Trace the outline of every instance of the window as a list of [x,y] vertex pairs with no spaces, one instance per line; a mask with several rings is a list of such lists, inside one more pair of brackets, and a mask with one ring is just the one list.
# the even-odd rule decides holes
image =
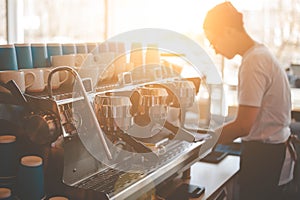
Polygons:
[[6,1],[4,0],[0,0],[0,44],[6,44],[7,42],[7,25],[6,21],[7,17],[5,16],[7,16],[6,7]]
[[105,0],[91,0],[87,1],[83,0],[66,0],[62,1],[56,0],[22,0],[18,1],[18,7],[19,7],[16,19],[18,25],[17,41],[20,42],[27,42],[31,43],[36,42],[80,42],[99,41],[103,41],[105,36]]
[[[102,41],[117,34],[122,32],[139,28],[161,28],[173,30],[186,35],[201,44],[212,57],[218,66],[226,65],[230,65],[233,70],[239,64],[239,60],[227,61],[224,62],[220,56],[215,56],[213,51],[210,47],[203,33],[202,26],[204,16],[211,7],[225,0],[212,0],[208,1],[200,0],[163,0],[90,0],[88,1],[82,0],[0,0],[0,43],[12,42],[77,42]],[[299,44],[300,38],[300,26],[298,22],[300,17],[300,0],[268,0],[256,1],[248,0],[244,1],[232,0],[233,4],[244,14],[244,22],[248,31],[256,40],[264,43],[272,49],[282,64],[285,69],[292,63],[300,64]],[[6,15],[10,17],[9,26],[7,26],[7,19]],[[231,80],[228,72],[222,72]],[[15,28],[9,28],[7,31],[7,27],[11,27],[12,20]],[[9,39],[8,40],[6,32],[9,32]]]

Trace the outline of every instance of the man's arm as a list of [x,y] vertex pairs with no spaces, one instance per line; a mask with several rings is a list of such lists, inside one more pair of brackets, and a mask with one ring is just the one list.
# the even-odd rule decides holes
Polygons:
[[237,115],[234,121],[230,122],[222,127],[221,127],[215,132],[221,133],[220,138],[219,136],[218,143],[219,143],[223,144],[232,142],[235,139],[239,137],[247,136],[249,133],[253,124],[257,117],[260,108],[251,106],[239,105]]

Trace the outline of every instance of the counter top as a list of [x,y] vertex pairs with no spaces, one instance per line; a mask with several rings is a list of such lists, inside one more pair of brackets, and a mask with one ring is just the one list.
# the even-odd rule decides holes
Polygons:
[[183,183],[187,183],[198,186],[205,187],[205,192],[198,198],[190,198],[190,200],[198,200],[215,199],[222,191],[225,186],[227,190],[227,199],[232,199],[233,195],[233,191],[235,190],[234,183],[236,179],[239,169],[239,161],[240,157],[238,156],[227,155],[222,161],[216,164],[208,163],[199,161],[193,164],[190,169],[190,178],[183,179],[183,178],[178,176],[171,181],[167,183],[159,189],[158,195],[164,199],[168,196],[173,192],[175,192],[178,186]]

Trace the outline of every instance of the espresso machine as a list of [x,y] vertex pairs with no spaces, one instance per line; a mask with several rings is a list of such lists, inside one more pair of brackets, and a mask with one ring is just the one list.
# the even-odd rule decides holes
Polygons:
[[[196,95],[200,88],[201,77],[183,78],[170,67],[163,64],[152,64],[140,66],[119,72],[108,78],[107,72],[115,72],[118,62],[114,61],[107,65],[96,81],[82,76],[80,70],[86,70],[84,63],[81,69],[77,69],[67,66],[57,67],[49,74],[47,92],[38,95],[14,93],[22,98],[22,105],[26,106],[27,110],[24,115],[24,136],[33,143],[42,146],[61,143],[63,151],[59,166],[54,160],[48,162],[49,171],[48,176],[49,193],[58,193],[78,199],[81,194],[89,195],[91,193],[95,194],[99,199],[136,199],[141,193],[146,193],[164,181],[186,170],[195,162],[205,155],[206,150],[199,151],[204,143],[210,139],[213,132],[206,127],[192,130],[185,127],[187,110],[195,104]],[[51,79],[54,74],[66,70],[72,78],[72,85],[57,91],[52,90]],[[97,67],[97,54],[95,54],[94,62],[93,67]],[[93,199],[96,197],[90,198],[86,196],[81,199]],[[54,179],[53,173],[59,173]]]

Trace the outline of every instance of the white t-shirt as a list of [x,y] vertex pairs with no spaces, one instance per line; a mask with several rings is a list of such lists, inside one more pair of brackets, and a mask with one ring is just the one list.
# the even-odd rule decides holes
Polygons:
[[[276,144],[285,142],[290,135],[290,131],[289,126],[291,118],[291,94],[289,84],[284,70],[282,69],[277,61],[270,52],[264,45],[256,43],[253,47],[248,50],[244,55],[242,61],[239,71],[238,96],[239,105],[244,105],[258,107],[260,108],[258,116],[253,125],[248,135],[241,139],[245,141],[260,141],[266,143]],[[286,152],[286,157],[281,175],[279,185],[286,183],[291,180],[293,176],[292,172],[293,164],[289,152]]]

